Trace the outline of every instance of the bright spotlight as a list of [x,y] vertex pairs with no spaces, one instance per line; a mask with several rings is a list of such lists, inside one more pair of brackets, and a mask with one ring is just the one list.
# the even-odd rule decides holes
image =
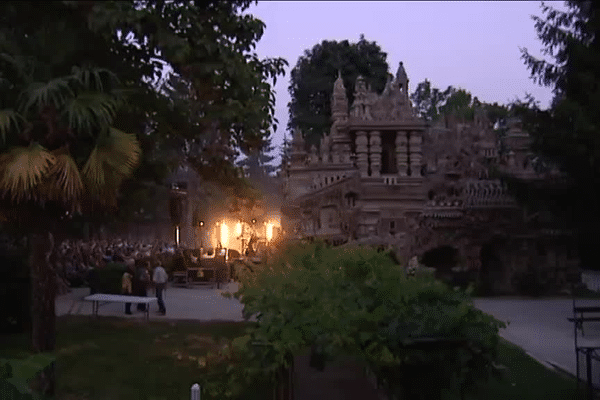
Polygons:
[[241,236],[242,232],[242,225],[239,221],[236,225],[236,236]]
[[227,248],[228,246],[228,242],[229,236],[228,227],[224,221],[221,226],[221,246]]

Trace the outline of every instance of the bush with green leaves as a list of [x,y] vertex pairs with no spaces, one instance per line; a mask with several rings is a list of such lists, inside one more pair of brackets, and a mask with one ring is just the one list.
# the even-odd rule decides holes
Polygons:
[[426,273],[407,278],[403,267],[393,262],[389,255],[367,248],[330,248],[321,243],[289,247],[263,267],[240,275],[240,290],[234,295],[242,300],[246,316],[256,316],[258,324],[235,342],[231,349],[242,368],[230,367],[230,389],[236,382],[239,387],[259,374],[274,377],[281,367],[289,366],[289,354],[297,354],[311,345],[315,356],[326,362],[341,354],[351,355],[361,360],[375,372],[380,382],[396,395],[410,396],[420,392],[429,399],[441,398],[443,393],[457,396],[462,391],[476,388],[479,382],[484,382],[494,370],[495,351],[499,340],[498,331],[505,324],[474,308],[469,290],[453,289]]
[[42,396],[31,389],[31,381],[42,371],[51,365],[56,360],[52,355],[45,353],[39,353],[30,356],[26,359],[0,359],[0,398],[3,400],[27,400],[42,399]]

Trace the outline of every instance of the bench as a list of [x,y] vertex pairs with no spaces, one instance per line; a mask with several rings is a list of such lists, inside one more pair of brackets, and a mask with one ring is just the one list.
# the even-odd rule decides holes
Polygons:
[[129,296],[125,295],[105,294],[95,294],[84,297],[85,301],[93,301],[93,315],[98,317],[98,311],[101,301],[103,305],[114,302],[125,303],[142,303],[146,304],[146,320],[149,320],[149,306],[151,302],[157,301],[157,297],[149,297]]
[[[577,329],[581,330],[582,336],[584,336],[583,326],[583,322],[600,321],[600,313],[600,307],[574,307],[573,310],[575,316],[572,318],[568,318],[568,320],[575,323]],[[595,316],[587,316],[584,314],[599,314],[599,315]],[[579,316],[576,315],[579,314]]]

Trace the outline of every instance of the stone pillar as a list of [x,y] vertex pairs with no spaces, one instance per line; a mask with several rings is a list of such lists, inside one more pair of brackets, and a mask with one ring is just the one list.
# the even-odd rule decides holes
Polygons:
[[408,160],[407,137],[407,133],[403,131],[398,131],[396,135],[395,149],[397,154],[397,160],[398,174],[401,176],[407,176]]
[[411,133],[409,146],[410,152],[410,162],[411,176],[421,176],[421,168],[422,150],[421,146],[422,140],[421,133],[412,131]]
[[333,150],[331,154],[331,159],[333,164],[338,164],[342,162],[341,157],[342,159],[342,149],[340,144],[334,144],[333,146]]
[[343,163],[350,163],[351,161],[351,148],[350,144],[343,144],[341,147],[341,153],[340,162]]
[[367,133],[363,131],[358,131],[356,134],[356,143],[357,163],[361,176],[364,177],[368,176],[368,169],[369,165],[368,154],[368,142]]
[[376,177],[380,177],[381,165],[381,150],[382,152],[381,144],[380,131],[371,131],[370,134],[370,140],[369,155],[371,170],[371,176]]

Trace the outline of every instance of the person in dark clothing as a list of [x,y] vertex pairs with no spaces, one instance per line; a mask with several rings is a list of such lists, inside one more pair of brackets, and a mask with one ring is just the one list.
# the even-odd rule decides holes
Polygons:
[[[147,297],[147,289],[150,282],[150,276],[148,270],[147,264],[141,264],[141,262],[136,271],[137,291],[136,295],[140,297]],[[138,311],[146,311],[146,305],[143,303],[138,303],[137,307]]]

